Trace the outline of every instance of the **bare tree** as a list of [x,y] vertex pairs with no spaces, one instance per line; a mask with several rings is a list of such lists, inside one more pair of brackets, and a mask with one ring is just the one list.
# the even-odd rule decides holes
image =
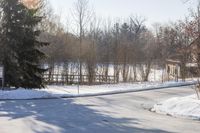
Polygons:
[[119,54],[120,48],[120,37],[119,39],[120,34],[120,30],[119,23],[116,23],[114,26],[113,36],[114,34],[113,43],[114,47],[113,45],[113,50],[114,58],[113,56],[114,68],[114,75],[116,79],[114,79],[118,82],[119,82],[120,70],[119,65],[120,67],[120,52]]
[[[197,20],[198,24],[197,22],[198,26],[198,30],[197,35],[198,33],[197,45],[197,49],[195,50],[196,56],[196,60],[198,68],[197,70],[198,74],[199,77],[200,73],[200,50],[199,52],[200,46],[200,0],[197,7],[198,11],[197,9],[198,15]],[[196,94],[197,94],[199,101],[200,99],[200,82],[198,78],[198,84],[195,89],[196,90]]]
[[156,54],[157,48],[155,42],[155,38],[154,38],[152,33],[150,31],[146,31],[145,34],[144,32],[141,39],[143,40],[142,42],[144,46],[142,49],[142,54],[139,56],[142,56],[142,62],[139,62],[140,66],[140,68],[142,80],[143,81],[145,82],[149,80],[149,74],[150,74],[153,62],[156,58]]
[[139,43],[140,45],[140,37],[141,35],[146,29],[144,24],[145,20],[143,17],[133,16],[131,16],[130,19],[130,34],[131,34],[130,36],[132,40],[130,41],[132,41],[130,49],[132,50],[132,54],[131,55],[132,59],[131,63],[133,67],[134,78],[132,79],[135,81],[137,81],[137,63],[139,62],[141,53],[140,47]]
[[98,39],[100,35],[100,23],[101,21],[95,17],[93,21],[91,21],[90,26],[90,30],[88,35],[88,39],[90,40],[88,44],[87,43],[88,47],[88,49],[86,53],[86,67],[88,72],[89,84],[93,84],[94,80],[95,80],[96,72],[96,68],[98,67],[97,60],[97,45]]
[[80,42],[79,51],[79,60],[80,66],[79,70],[80,76],[80,84],[82,81],[82,71],[83,67],[82,50],[82,45],[86,30],[89,23],[93,15],[93,13],[89,6],[89,1],[87,0],[77,0],[76,4],[75,2],[74,4],[74,8],[72,14],[75,21],[78,26],[79,36],[79,44]]

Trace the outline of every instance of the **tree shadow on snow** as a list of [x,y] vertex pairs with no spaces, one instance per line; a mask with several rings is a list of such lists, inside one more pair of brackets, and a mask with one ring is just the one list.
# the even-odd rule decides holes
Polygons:
[[[101,113],[94,109],[90,109],[96,105],[84,105],[75,103],[75,99],[57,99],[55,100],[41,100],[7,101],[0,101],[0,119],[4,117],[9,118],[9,121],[16,120],[20,120],[22,119],[25,124],[32,132],[37,133],[135,133],[133,132],[140,133],[145,133],[143,132],[152,133],[167,133],[167,131],[160,130],[156,129],[144,129],[133,126],[139,125],[139,120],[135,119],[119,118],[115,118],[108,115],[101,114]],[[14,133],[15,129],[13,129],[13,133]],[[111,113],[113,112],[108,112]],[[9,129],[9,124],[8,127]]]

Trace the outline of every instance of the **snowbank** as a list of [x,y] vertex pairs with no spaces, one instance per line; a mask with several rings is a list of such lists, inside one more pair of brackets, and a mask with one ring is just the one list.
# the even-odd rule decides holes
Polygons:
[[182,117],[187,118],[196,119],[200,120],[200,100],[198,100],[196,95],[191,95],[193,96],[181,97],[177,98],[179,97],[172,98],[155,105],[154,106],[152,110],[153,111],[162,114],[170,115],[176,117]]
[[78,91],[77,86],[48,86],[46,89],[26,90],[22,88],[17,90],[7,91],[0,91],[0,100],[17,99],[31,99],[50,98],[66,98],[70,97],[87,96],[92,96],[109,94],[113,94],[129,92],[133,92],[147,90],[157,89],[171,87],[177,87],[183,85],[193,84],[193,82],[168,82],[162,83],[156,82],[158,83],[152,82],[147,82],[145,83],[138,83],[132,84],[128,83],[109,85],[105,85],[85,86],[80,86],[79,93],[78,95]]

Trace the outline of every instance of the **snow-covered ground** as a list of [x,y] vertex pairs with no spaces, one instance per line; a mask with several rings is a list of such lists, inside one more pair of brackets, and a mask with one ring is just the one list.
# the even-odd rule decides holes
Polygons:
[[182,97],[178,97],[172,98],[155,105],[154,106],[152,110],[153,111],[157,113],[168,115],[170,115],[176,117],[182,117],[187,118],[196,119],[200,120],[200,99],[199,101],[196,95],[190,95],[192,96]]
[[45,89],[27,90],[22,88],[20,89],[8,91],[0,91],[0,100],[13,99],[30,99],[49,98],[60,98],[67,97],[86,96],[101,95],[105,94],[109,94],[125,92],[131,92],[144,90],[148,90],[161,88],[166,87],[174,87],[182,85],[190,84],[194,83],[192,81],[190,81],[185,82],[164,82],[166,83],[156,82],[137,83],[131,84],[132,83],[115,84],[105,85],[85,86],[85,85],[79,87],[79,95],[78,92],[78,87],[76,86],[49,86]]
[[0,101],[0,133],[69,133],[198,133],[200,130],[199,122],[194,121],[185,119],[179,119],[167,117],[167,116],[149,112],[148,109],[157,101],[171,97],[178,97],[183,96],[190,95],[194,93],[191,87],[177,87],[179,88],[174,88],[151,91],[117,95],[94,97],[90,97],[74,99],[64,99],[42,100],[37,100],[5,101]]
[[[163,80],[167,80],[165,78],[166,73],[165,69],[160,67],[157,65],[152,65],[152,67],[150,71],[148,79],[149,81],[160,82]],[[77,66],[79,65],[75,63],[69,63],[68,69],[67,70],[69,75],[72,74],[72,75],[77,74],[78,76],[79,72],[78,74],[79,71]],[[65,71],[66,68],[64,68],[64,64],[59,64],[61,65],[55,65],[53,71],[54,74],[58,74],[65,73],[66,69]],[[136,69],[137,73],[136,75],[137,81],[142,81],[142,77],[141,66],[137,66]],[[105,68],[102,65],[104,64],[99,64],[96,69],[96,73],[101,75]],[[108,67],[108,75],[113,76],[114,74],[114,65],[110,64]],[[129,67],[128,77],[130,78],[134,78],[133,66],[131,64]],[[119,66],[120,70],[119,77],[119,81],[122,82],[123,80],[122,71],[123,66]],[[82,73],[85,75],[87,75],[87,69],[85,64],[83,64],[83,68]],[[46,68],[48,68],[48,65],[43,66]],[[48,72],[47,73],[48,75]]]
[[3,76],[3,67],[0,66],[0,78],[4,77]]

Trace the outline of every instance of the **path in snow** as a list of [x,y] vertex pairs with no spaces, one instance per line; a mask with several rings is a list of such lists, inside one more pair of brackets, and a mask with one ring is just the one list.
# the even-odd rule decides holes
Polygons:
[[135,133],[146,133],[144,132],[153,133],[169,133],[173,132],[188,133],[196,133],[200,131],[200,122],[186,119],[176,118],[171,117],[154,113],[148,110],[156,103],[160,101],[165,100],[172,97],[180,97],[188,95],[193,94],[193,90],[189,87],[181,87],[179,88],[173,88],[161,90],[156,90],[143,92],[139,92],[124,94],[106,96],[90,97],[71,99],[67,99],[45,100],[0,101],[0,133],[24,133],[22,132],[30,133]]

